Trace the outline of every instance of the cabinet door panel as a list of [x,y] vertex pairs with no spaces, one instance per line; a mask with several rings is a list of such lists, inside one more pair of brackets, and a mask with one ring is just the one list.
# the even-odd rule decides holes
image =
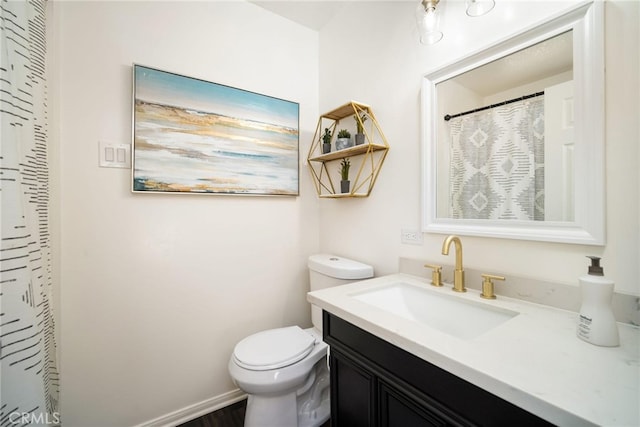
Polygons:
[[438,414],[429,410],[430,408],[423,403],[417,403],[404,394],[385,384],[381,384],[380,389],[380,427],[442,427],[455,425],[448,422]]
[[345,356],[336,351],[331,350],[331,410],[332,416],[331,423],[332,427],[369,427],[374,425],[372,421],[375,384],[373,375],[362,369],[355,363]]

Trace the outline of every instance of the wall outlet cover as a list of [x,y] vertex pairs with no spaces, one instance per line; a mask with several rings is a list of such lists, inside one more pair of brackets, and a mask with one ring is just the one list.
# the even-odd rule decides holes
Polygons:
[[422,231],[411,229],[401,229],[401,243],[405,244],[422,245],[423,243],[423,235]]

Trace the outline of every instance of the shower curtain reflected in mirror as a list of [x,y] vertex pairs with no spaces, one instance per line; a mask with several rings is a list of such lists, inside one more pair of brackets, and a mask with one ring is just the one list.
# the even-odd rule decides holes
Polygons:
[[450,171],[451,217],[457,219],[489,219],[544,220],[544,96],[532,98],[453,118],[449,121],[451,138],[450,151],[451,160]]

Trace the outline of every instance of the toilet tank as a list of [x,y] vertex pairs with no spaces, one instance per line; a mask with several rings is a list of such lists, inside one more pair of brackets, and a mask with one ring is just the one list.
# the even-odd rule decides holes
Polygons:
[[[328,254],[317,254],[309,257],[308,261],[308,265],[310,277],[310,290],[314,291],[326,288],[340,285],[373,277],[374,274],[372,266],[357,261],[334,255]],[[314,327],[321,331],[322,329],[322,310],[318,307],[312,305],[312,320]]]

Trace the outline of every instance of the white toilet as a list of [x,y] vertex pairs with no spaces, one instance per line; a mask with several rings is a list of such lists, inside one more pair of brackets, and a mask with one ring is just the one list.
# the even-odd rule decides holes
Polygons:
[[[326,362],[327,346],[322,340],[322,316],[320,308],[312,306],[312,328],[302,329],[297,326],[286,327],[259,332],[243,339],[235,347],[229,362],[229,371],[232,378],[239,388],[249,394],[245,418],[245,427],[293,427],[297,426],[312,427],[319,426],[328,420],[330,414],[329,395],[329,375]],[[319,254],[309,257],[310,287],[312,291],[373,277],[373,267],[359,262],[328,254]]]

